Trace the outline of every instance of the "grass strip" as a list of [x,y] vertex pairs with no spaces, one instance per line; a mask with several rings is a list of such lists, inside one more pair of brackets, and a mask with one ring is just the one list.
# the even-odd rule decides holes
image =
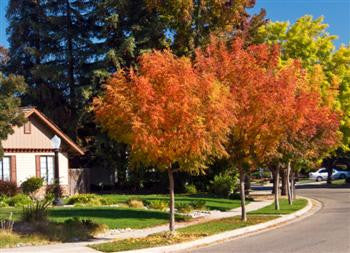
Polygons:
[[281,199],[279,200],[280,206],[280,210],[275,210],[274,203],[258,210],[249,212],[249,214],[266,215],[278,215],[289,214],[299,210],[303,208],[307,205],[308,201],[305,199],[298,199],[294,200],[292,205],[289,205],[288,200],[286,199]]
[[242,222],[239,217],[235,217],[222,219],[194,225],[184,228],[178,229],[176,235],[172,236],[167,233],[162,233],[150,235],[145,238],[125,239],[102,244],[92,245],[90,247],[97,250],[105,252],[114,252],[131,250],[161,246],[169,245],[198,239],[203,237],[215,234],[240,228],[261,223],[277,218],[279,216],[257,216],[253,215],[248,217],[247,222]]
[[12,232],[0,232],[0,248],[6,248],[23,246],[27,246],[42,245],[50,243],[48,240],[40,236],[36,235],[20,235],[16,233]]

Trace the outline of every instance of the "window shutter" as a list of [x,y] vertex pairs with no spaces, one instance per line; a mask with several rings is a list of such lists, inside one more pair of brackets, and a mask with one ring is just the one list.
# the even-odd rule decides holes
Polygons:
[[11,182],[16,183],[17,183],[17,175],[16,160],[16,156],[11,156],[10,161],[10,178]]
[[35,158],[36,172],[36,177],[40,177],[39,178],[41,177],[40,166],[40,155],[36,155]]

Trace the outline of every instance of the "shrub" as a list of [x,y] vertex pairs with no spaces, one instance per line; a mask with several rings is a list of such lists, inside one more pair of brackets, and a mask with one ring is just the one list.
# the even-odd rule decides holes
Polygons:
[[32,201],[30,197],[24,194],[18,194],[14,196],[7,199],[7,203],[9,206],[16,207],[21,207],[29,205],[33,202]]
[[142,200],[138,199],[134,199],[132,198],[128,200],[127,199],[127,203],[130,208],[144,208],[144,204]]
[[209,182],[211,183],[210,188],[210,192],[216,195],[220,196],[227,197],[231,194],[236,190],[238,186],[238,182],[237,175],[232,175],[228,173],[224,173],[215,176],[213,181]]
[[0,207],[8,207],[8,203],[7,202],[9,197],[8,197],[4,195],[0,195]]
[[21,188],[23,192],[23,193],[27,194],[31,194],[33,193],[42,187],[44,182],[43,178],[35,177],[31,177],[26,180],[21,184]]
[[[241,199],[240,194],[239,192],[236,192],[232,194],[229,196],[230,199],[239,200]],[[253,198],[248,196],[249,195],[246,195],[245,200],[248,201],[254,201],[254,200]]]
[[168,202],[163,200],[150,200],[152,201],[148,201],[147,204],[149,208],[164,211],[168,208]]
[[63,190],[61,186],[59,184],[55,183],[53,184],[51,184],[46,187],[46,195],[51,195],[56,196],[57,193],[57,196],[61,198],[63,195]]
[[103,204],[103,201],[101,197],[95,194],[77,194],[70,197],[69,198],[67,202],[67,204],[76,205],[84,205],[95,206],[99,206]]
[[74,238],[73,238],[72,239],[73,235],[70,236],[71,240],[77,238],[83,238],[85,237],[87,239],[92,235],[102,232],[107,229],[107,226],[98,224],[89,219],[80,219],[77,217],[73,217],[75,218],[71,218],[64,221],[64,227],[69,230],[71,231],[75,231],[74,234]]
[[189,203],[185,203],[181,202],[179,203],[175,203],[175,206],[178,212],[183,213],[190,213],[193,209],[193,208]]
[[16,183],[13,182],[0,180],[0,195],[11,196],[13,196],[17,194],[18,192],[18,188],[16,184]]
[[193,219],[190,215],[176,214],[175,215],[175,221],[178,222],[187,222],[192,220]]
[[189,185],[185,185],[185,193],[190,194],[197,194],[197,190],[195,185],[193,184],[187,184]]
[[46,221],[48,216],[48,208],[52,202],[53,198],[49,196],[47,196],[42,200],[34,200],[30,205],[23,207],[21,218],[22,221],[31,222]]
[[206,201],[204,200],[193,200],[195,201],[191,201],[190,204],[194,209],[200,210],[205,209],[206,205]]

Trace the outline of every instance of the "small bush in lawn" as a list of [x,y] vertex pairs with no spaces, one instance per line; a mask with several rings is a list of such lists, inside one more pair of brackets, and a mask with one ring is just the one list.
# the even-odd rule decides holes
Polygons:
[[206,201],[204,200],[193,200],[195,201],[191,201],[190,204],[194,209],[198,210],[202,210],[206,208]]
[[193,207],[188,203],[185,203],[181,202],[179,203],[175,203],[175,208],[176,208],[178,212],[183,213],[191,213],[189,212],[193,211]]
[[193,184],[187,184],[189,185],[185,185],[185,193],[190,194],[197,194],[197,190],[195,185]]
[[238,180],[237,175],[232,175],[229,173],[222,173],[220,174],[215,176],[213,181],[211,181],[210,191],[214,194],[220,196],[227,197],[235,191],[238,187]]
[[112,205],[117,203],[112,199],[102,198],[101,196],[100,201],[102,205]]
[[23,193],[27,194],[31,194],[38,190],[42,187],[44,182],[43,178],[35,177],[31,177],[26,180],[21,184],[21,188],[23,192]]
[[21,218],[22,221],[31,222],[46,221],[48,216],[48,209],[53,200],[53,196],[47,195],[44,199],[40,200],[37,199],[33,201],[30,205],[23,207]]
[[63,195],[63,190],[61,186],[59,184],[55,183],[53,184],[51,184],[46,187],[46,195],[51,195],[56,196],[57,193],[57,196],[61,198]]
[[90,220],[81,220],[76,217],[74,218],[68,219],[63,222],[52,222],[45,220],[38,221],[30,223],[29,225],[24,223],[25,226],[31,230],[31,234],[38,235],[48,240],[53,241],[69,242],[76,241],[91,239],[95,235],[106,230],[108,226],[94,223]]
[[31,198],[27,195],[23,194],[18,194],[14,196],[7,199],[7,204],[12,207],[21,207],[26,206],[31,204],[32,202]]
[[16,184],[16,183],[13,182],[0,180],[0,195],[11,196],[13,196],[17,194],[19,190]]
[[9,206],[7,202],[9,197],[8,197],[4,195],[0,195],[0,207],[8,207]]
[[69,231],[74,231],[73,233],[75,234],[69,236],[72,237],[76,237],[82,239],[82,238],[86,239],[92,235],[102,232],[107,229],[107,226],[98,224],[89,219],[80,219],[77,217],[76,217],[65,220],[64,225]]
[[67,204],[74,205],[85,205],[94,206],[98,206],[102,205],[102,201],[103,202],[101,197],[95,194],[77,194],[70,197],[69,198],[67,202]]
[[134,199],[132,198],[128,200],[127,199],[127,203],[130,208],[144,208],[144,204],[142,200],[138,199]]
[[[229,197],[230,199],[239,200],[241,199],[240,194],[241,193],[236,193],[238,192],[231,194]],[[248,196],[247,194],[245,200],[250,201],[254,201],[254,200],[253,198]]]
[[152,201],[148,201],[147,204],[149,208],[164,211],[168,208],[168,202],[163,200],[150,200]]

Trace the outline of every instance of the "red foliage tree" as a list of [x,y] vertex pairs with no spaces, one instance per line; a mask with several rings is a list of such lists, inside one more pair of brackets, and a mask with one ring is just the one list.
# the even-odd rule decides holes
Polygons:
[[199,173],[204,170],[209,159],[214,156],[221,156],[226,154],[224,146],[229,128],[233,121],[232,111],[233,111],[228,89],[215,80],[210,74],[202,73],[200,76],[188,58],[177,58],[170,51],[156,52],[145,54],[139,59],[139,70],[120,71],[113,75],[107,82],[104,94],[94,100],[95,111],[97,120],[113,139],[130,144],[132,161],[145,163],[152,165],[161,170],[166,170],[168,174],[170,187],[170,230],[174,231],[174,185],[173,172],[182,171],[192,173]]
[[244,185],[245,171],[249,168],[253,168],[277,152],[279,144],[286,134],[286,125],[292,121],[294,116],[295,100],[294,92],[298,84],[300,68],[297,62],[283,67],[279,64],[279,48],[275,46],[261,45],[244,48],[242,40],[235,40],[232,44],[228,45],[214,38],[206,50],[197,50],[197,68],[206,73],[212,73],[218,81],[229,87],[231,94],[231,100],[235,107],[233,114],[237,121],[232,125],[230,142],[227,149],[232,162],[238,169],[240,173],[240,184],[242,215],[242,220],[246,220]]

